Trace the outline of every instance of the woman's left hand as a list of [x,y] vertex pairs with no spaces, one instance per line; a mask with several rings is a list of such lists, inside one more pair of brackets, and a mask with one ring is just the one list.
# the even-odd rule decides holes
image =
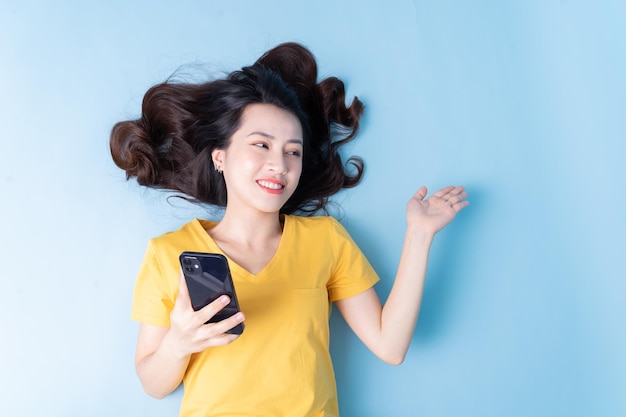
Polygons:
[[455,216],[458,212],[469,205],[469,202],[465,200],[467,195],[463,186],[448,186],[436,192],[428,198],[425,198],[427,194],[427,188],[423,185],[414,195],[407,204],[407,220],[409,227],[416,228],[422,231],[433,235],[445,227]]

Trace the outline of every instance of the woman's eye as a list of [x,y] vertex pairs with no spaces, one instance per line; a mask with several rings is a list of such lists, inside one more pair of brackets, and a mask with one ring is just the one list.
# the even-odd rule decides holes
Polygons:
[[288,151],[287,154],[289,155],[296,156],[300,156],[300,151]]
[[258,147],[264,148],[268,149],[269,147],[268,148],[267,144],[263,143],[255,143],[254,145]]

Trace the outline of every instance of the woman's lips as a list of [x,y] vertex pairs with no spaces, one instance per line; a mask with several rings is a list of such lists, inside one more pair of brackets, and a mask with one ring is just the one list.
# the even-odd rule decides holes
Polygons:
[[271,179],[264,179],[260,180],[257,180],[257,184],[266,191],[273,194],[281,194],[285,187],[284,183],[282,181]]

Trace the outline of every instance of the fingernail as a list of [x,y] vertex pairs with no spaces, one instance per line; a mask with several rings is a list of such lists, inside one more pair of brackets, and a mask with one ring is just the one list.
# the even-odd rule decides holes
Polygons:
[[243,321],[244,320],[244,316],[243,313],[239,313],[235,314],[235,319],[239,322]]
[[226,296],[222,296],[220,299],[220,303],[224,304],[228,304],[229,300],[230,299]]

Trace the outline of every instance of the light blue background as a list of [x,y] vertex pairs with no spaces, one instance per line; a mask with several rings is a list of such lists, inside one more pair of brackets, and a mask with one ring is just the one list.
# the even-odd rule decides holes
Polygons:
[[398,368],[382,364],[350,333],[337,313],[332,318],[332,344],[343,416],[626,416],[625,256],[626,206],[624,179],[626,84],[626,7],[622,1],[351,1],[235,1],[107,2],[2,0],[0,11],[0,156],[2,300],[0,304],[0,416],[176,416],[181,392],[159,402],[144,394],[134,373],[133,362],[137,325],[128,319],[134,279],[148,239],[181,224],[200,212],[190,206],[166,204],[163,194],[148,192],[125,180],[108,154],[108,135],[113,122],[138,116],[143,92],[184,64],[195,63],[199,72],[229,71],[252,62],[264,51],[283,41],[294,40],[309,46],[318,58],[322,74],[344,78],[350,95],[357,95],[368,105],[361,136],[348,150],[365,158],[367,173],[361,186],[340,194],[342,220],[383,278],[376,291],[385,298],[391,286],[403,238],[405,202],[422,183],[434,189],[451,183],[467,185],[472,205],[438,236],[433,248],[420,321],[405,363]]

